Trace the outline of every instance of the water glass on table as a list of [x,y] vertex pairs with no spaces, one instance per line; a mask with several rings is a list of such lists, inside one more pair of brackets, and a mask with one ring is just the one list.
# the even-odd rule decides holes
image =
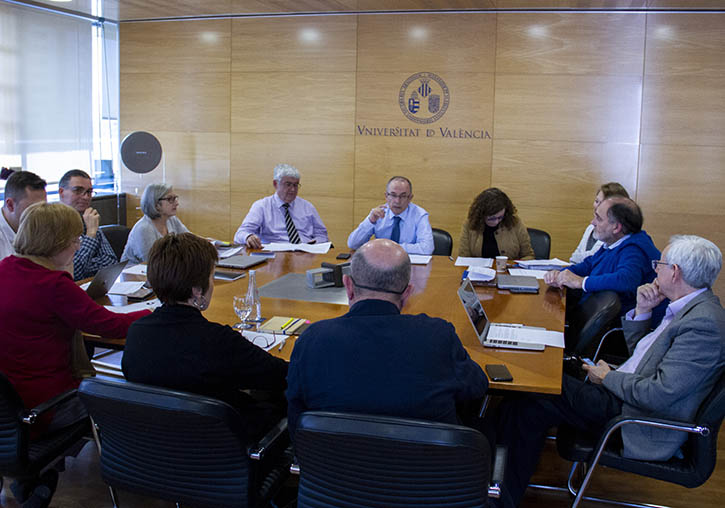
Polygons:
[[253,310],[254,304],[245,296],[233,296],[233,306],[235,313],[241,321],[232,327],[240,330],[249,329],[254,326],[245,322]]

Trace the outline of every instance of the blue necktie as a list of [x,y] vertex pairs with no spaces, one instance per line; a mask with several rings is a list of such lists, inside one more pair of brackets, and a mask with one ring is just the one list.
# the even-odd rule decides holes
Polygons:
[[397,243],[399,243],[400,231],[400,223],[401,219],[399,216],[395,216],[393,217],[394,223],[391,235],[391,240]]

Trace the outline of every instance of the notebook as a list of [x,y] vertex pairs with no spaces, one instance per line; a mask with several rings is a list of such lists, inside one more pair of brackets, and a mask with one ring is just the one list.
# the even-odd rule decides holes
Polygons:
[[540,351],[545,349],[544,344],[536,343],[536,336],[542,332],[549,333],[543,328],[527,327],[520,324],[491,323],[488,318],[473,287],[471,280],[466,278],[458,290],[458,295],[481,344],[488,347],[535,350]]
[[507,289],[512,292],[527,293],[538,293],[539,289],[539,284],[537,278],[532,276],[521,276],[515,275],[499,274],[497,277],[497,287],[500,289]]
[[228,268],[245,269],[262,263],[266,261],[266,258],[261,256],[240,255],[236,255],[224,259],[220,259],[217,263],[218,266]]
[[87,294],[94,300],[105,296],[125,267],[128,261],[122,262],[102,268],[96,274],[86,290]]

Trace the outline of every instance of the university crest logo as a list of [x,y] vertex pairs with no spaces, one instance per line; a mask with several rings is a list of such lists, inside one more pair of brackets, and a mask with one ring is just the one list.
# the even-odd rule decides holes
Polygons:
[[422,124],[430,124],[440,119],[445,113],[449,105],[450,98],[449,89],[443,80],[435,74],[428,72],[419,72],[406,79],[399,91],[399,105],[404,115],[412,121]]

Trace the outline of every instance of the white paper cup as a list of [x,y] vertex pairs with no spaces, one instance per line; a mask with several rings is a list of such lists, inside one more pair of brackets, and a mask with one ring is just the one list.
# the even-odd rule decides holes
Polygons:
[[497,256],[496,259],[496,271],[500,273],[502,273],[506,272],[507,268],[507,260],[508,260],[507,256]]

